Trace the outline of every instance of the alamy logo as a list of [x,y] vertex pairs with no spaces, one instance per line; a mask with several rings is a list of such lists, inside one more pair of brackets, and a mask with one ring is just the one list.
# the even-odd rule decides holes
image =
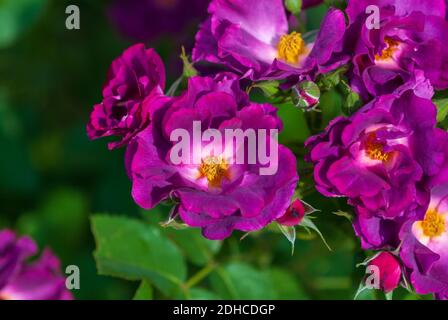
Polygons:
[[65,13],[69,15],[66,19],[66,28],[69,30],[79,30],[80,28],[80,10],[78,6],[74,5],[70,5],[66,7],[66,9]]
[[278,129],[248,129],[244,130],[240,129],[224,129],[224,135],[221,130],[211,129],[202,130],[200,121],[193,121],[192,134],[188,130],[181,128],[176,129],[171,132],[170,140],[176,143],[171,150],[170,155],[171,162],[176,165],[200,165],[206,162],[218,163],[226,166],[234,164],[260,164],[259,175],[273,175],[277,172],[278,166]]
[[365,283],[366,288],[371,289],[380,289],[380,270],[378,266],[374,265],[368,265],[366,269],[366,274],[369,274],[366,278]]
[[65,283],[67,289],[72,290],[79,290],[80,288],[80,270],[78,266],[74,265],[69,265],[68,267],[67,265],[65,272],[67,275]]
[[366,25],[367,29],[371,30],[374,29],[380,29],[380,9],[378,6],[374,5],[369,5],[366,9],[366,14],[370,14],[369,15],[366,20]]

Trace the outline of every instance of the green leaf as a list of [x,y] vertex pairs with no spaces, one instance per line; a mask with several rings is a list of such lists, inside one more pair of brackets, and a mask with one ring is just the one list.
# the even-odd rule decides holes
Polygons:
[[344,98],[343,99],[342,107],[346,115],[351,115],[361,107],[363,103],[358,93],[354,92],[350,86],[345,80],[341,80],[338,86],[339,91],[341,92]]
[[321,89],[325,91],[326,91],[330,90],[336,86],[341,82],[342,78],[342,77],[348,69],[349,68],[345,65],[333,71],[325,74],[319,77],[318,84]]
[[305,216],[302,220],[300,224],[300,226],[311,229],[317,233],[320,237],[325,245],[328,249],[329,251],[333,251],[332,250],[325,239],[321,232],[311,219],[309,216]]
[[337,91],[333,89],[334,90],[324,92],[321,97],[319,104],[319,108],[322,112],[322,120],[320,128],[322,130],[327,127],[328,123],[336,117],[342,115],[342,107],[343,103],[341,95]]
[[303,110],[297,108],[290,103],[278,106],[278,116],[282,119],[283,125],[283,129],[279,136],[279,142],[282,144],[302,144],[310,135],[310,131],[306,122]]
[[185,49],[186,48],[182,47],[182,52],[180,57],[183,63],[183,75],[185,78],[189,78],[197,75],[198,74],[196,69],[194,67],[192,62],[190,62],[190,59],[188,55],[186,54]]
[[353,299],[354,300],[376,300],[375,291],[374,289],[370,289],[367,287],[362,283],[361,283]]
[[275,295],[270,277],[266,273],[258,271],[251,266],[244,263],[233,262],[223,267],[217,268],[210,277],[211,286],[215,292],[224,299],[242,299],[253,300],[274,299]]
[[305,216],[308,215],[312,214],[312,213],[320,211],[319,209],[314,208],[314,207],[303,200],[300,200],[300,201],[302,204],[305,210]]
[[189,290],[190,298],[192,300],[221,300],[221,298],[219,296],[212,292],[208,290],[201,288],[193,288]]
[[183,79],[184,81],[184,77],[183,75],[180,77],[175,81],[173,83],[168,90],[166,94],[168,96],[175,96],[176,93],[179,87],[182,83]]
[[360,97],[357,93],[352,91],[353,92],[350,92],[346,99],[346,107],[348,110],[352,110],[360,106],[362,102],[361,101]]
[[142,281],[133,298],[133,300],[152,300],[153,298],[153,293],[152,288],[149,282],[144,280],[145,281]]
[[351,222],[352,222],[354,217],[352,213],[347,212],[340,210],[333,212],[334,215],[346,218],[347,219]]
[[285,226],[275,222],[279,229],[291,244],[292,256],[294,253],[294,249],[296,237],[296,230],[294,226]]
[[184,223],[180,222],[175,219],[169,219],[168,221],[160,223],[161,227],[169,229],[178,230],[184,230],[190,228]]
[[407,294],[403,297],[401,297],[401,300],[434,300],[434,296],[431,294],[426,295],[418,294],[414,292],[412,292]]
[[190,60],[190,57],[186,54],[185,49],[186,48],[182,47],[182,51],[180,57],[182,61],[183,65],[183,72],[181,76],[175,80],[169,88],[166,93],[167,96],[175,96],[176,93],[181,86],[184,81],[185,80],[198,74],[193,64]]
[[403,300],[421,300],[420,296],[418,294],[412,293],[410,293],[408,294],[401,299]]
[[272,282],[275,294],[276,295],[275,299],[286,300],[304,300],[309,298],[302,288],[300,287],[298,282],[296,278],[290,273],[286,270],[277,268],[274,268],[267,271],[266,272],[269,276]]
[[102,215],[96,215],[91,218],[92,228],[96,242],[96,250],[94,254],[97,264],[98,272],[102,275],[116,276],[130,280],[149,280],[167,296],[172,296],[178,292],[186,277],[186,264],[179,249],[170,241],[163,236],[158,228],[144,224],[137,220],[121,217]]
[[364,267],[368,266],[370,262],[376,258],[377,256],[381,254],[381,252],[376,252],[376,253],[370,256],[367,256],[362,262],[355,264],[356,268],[363,267]]
[[[36,21],[46,3],[46,0],[0,0],[0,48],[5,47],[12,44],[16,39],[22,33],[31,25]],[[63,26],[61,23],[61,29]]]
[[207,239],[203,237],[199,229],[187,228],[189,229],[176,230],[171,228],[165,230],[170,239],[174,241],[179,248],[183,251],[189,261],[198,266],[202,266],[208,263],[219,250],[222,243],[219,241],[212,241]]
[[252,87],[261,89],[265,96],[270,97],[271,97],[279,93],[279,87],[278,89],[279,83],[279,81],[263,81],[255,84],[255,85]]
[[295,15],[299,14],[301,12],[302,6],[302,0],[285,0],[285,5],[287,9],[288,10]]
[[448,98],[441,98],[439,99],[434,99],[434,102],[437,107],[437,122],[442,122],[447,118],[448,114]]

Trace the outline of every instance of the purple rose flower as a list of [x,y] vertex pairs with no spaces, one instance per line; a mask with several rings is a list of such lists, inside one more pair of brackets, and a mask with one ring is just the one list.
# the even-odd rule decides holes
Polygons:
[[408,221],[420,216],[424,206],[420,206],[417,208],[403,211],[399,216],[394,218],[384,217],[364,208],[355,207],[355,216],[353,222],[353,227],[361,242],[361,247],[365,250],[394,250],[399,246],[400,242],[399,234],[402,226]]
[[69,300],[73,299],[72,295],[66,288],[65,283],[65,279],[60,272],[60,265],[59,261],[50,250],[44,250],[41,256],[38,260],[28,263],[26,260],[37,253],[37,247],[33,240],[27,237],[17,238],[15,234],[7,229],[0,232],[0,300]]
[[163,34],[167,34],[177,35],[184,30],[204,18],[207,13],[207,6],[210,0],[114,0],[108,9],[108,14],[114,25],[116,25],[119,31],[128,37],[138,41],[149,41]]
[[95,105],[87,127],[87,132],[90,139],[94,139],[107,136],[121,136],[121,141],[112,142],[108,145],[110,149],[116,148],[124,145],[136,134],[143,129],[149,122],[149,115],[142,102],[146,97],[152,93],[156,94],[163,90],[165,85],[165,71],[163,63],[161,59],[153,49],[145,49],[144,44],[138,44],[129,48],[119,57],[113,61],[103,88],[103,101],[99,104]]
[[448,184],[443,184],[434,187],[431,191],[431,200],[426,212],[422,218],[418,221],[410,221],[404,225],[401,235],[402,243],[400,255],[407,268],[410,276],[410,281],[418,294],[424,294],[434,293],[437,298],[444,299],[448,296]]
[[437,174],[432,176],[429,182],[431,186],[434,186],[446,183],[448,183],[448,133],[443,130],[437,130],[433,140],[436,142],[433,146],[435,150],[442,159],[438,161],[444,163],[440,167],[440,169]]
[[355,229],[362,240],[364,248],[380,248],[386,245],[396,245],[398,231],[402,223],[409,217],[418,215],[418,210],[427,205],[429,194],[428,179],[437,175],[443,167],[444,153],[438,146],[442,131],[435,128],[436,120],[436,108],[430,100],[417,97],[413,90],[406,90],[402,92],[379,97],[348,118],[338,117],[331,122],[324,133],[311,137],[305,144],[311,150],[307,159],[315,164],[314,175],[317,190],[329,197],[347,197],[356,210]]
[[213,0],[208,9],[210,16],[202,25],[196,37],[196,44],[193,50],[193,58],[195,62],[204,61],[225,66],[239,75],[253,80],[268,79],[283,79],[289,75],[307,75],[317,72],[323,73],[335,69],[349,60],[349,56],[342,52],[343,48],[342,41],[346,26],[343,12],[335,9],[330,9],[322,24],[320,31],[314,43],[305,43],[300,33],[296,32],[289,33],[288,22],[283,0]]
[[[425,76],[437,90],[448,88],[448,50],[445,45],[448,34],[448,24],[445,20],[445,0],[426,0],[418,1],[396,0],[357,0],[350,1],[346,10],[350,24],[345,36],[346,50],[354,52],[352,61],[353,67],[349,74],[351,85],[366,100],[371,96],[375,97],[381,95],[390,93],[410,80],[416,70],[422,70]],[[366,8],[371,5],[377,5],[380,9],[380,29],[375,29],[367,25],[368,17],[372,14],[366,14]]]
[[[356,215],[354,221],[354,227],[357,234],[360,237],[363,249],[394,249],[398,247],[401,241],[399,237],[399,233],[403,225],[409,221],[413,221],[417,219],[421,219],[424,215],[427,208],[426,206],[418,206],[416,208],[404,211],[401,216],[393,219],[386,219],[366,209],[356,208]],[[433,175],[428,179],[426,184],[431,186],[448,182],[448,134],[442,130],[437,129],[433,131],[434,135],[432,141],[431,148],[436,159],[434,172],[436,171],[439,173]],[[443,165],[438,164],[443,163]]]
[[380,289],[386,293],[388,293],[396,289],[400,282],[402,276],[401,265],[398,259],[392,254],[388,252],[383,251],[374,258],[369,262],[369,266],[376,266],[379,270],[379,275]]
[[[175,131],[182,130],[190,134],[203,134],[210,129],[225,136],[225,131],[239,129],[243,132],[254,132],[248,139],[254,142],[255,138],[269,149],[274,142],[268,132],[281,129],[281,121],[276,114],[276,109],[269,104],[258,104],[249,102],[247,94],[240,89],[237,78],[231,75],[220,74],[217,78],[195,77],[189,79],[188,90],[179,98],[172,98],[159,96],[149,101],[152,120],[149,126],[132,140],[128,147],[126,155],[126,165],[128,173],[132,180],[132,197],[142,207],[148,209],[169,198],[175,198],[179,203],[178,211],[181,219],[189,226],[202,228],[204,236],[210,239],[223,239],[231,235],[233,230],[250,231],[259,230],[282,215],[290,204],[298,178],[296,171],[296,160],[292,152],[283,146],[278,145],[278,169],[267,176],[260,173],[260,169],[266,167],[259,158],[252,162],[246,158],[260,153],[261,144],[249,143],[233,143],[235,140],[216,141],[213,137],[213,143],[222,148],[221,152],[207,149],[203,141],[187,142],[192,151],[181,154],[188,160],[178,163],[172,159],[177,143],[170,140]],[[241,150],[245,156],[242,162],[234,161]],[[195,128],[195,122],[200,124],[199,133]],[[193,152],[198,146],[202,149],[198,152]],[[259,130],[263,130],[267,133],[264,137]],[[195,156],[198,161],[193,162]]]

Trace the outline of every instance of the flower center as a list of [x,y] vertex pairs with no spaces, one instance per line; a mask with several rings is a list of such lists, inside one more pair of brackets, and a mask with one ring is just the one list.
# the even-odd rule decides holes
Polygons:
[[217,187],[221,185],[222,179],[225,178],[229,179],[228,174],[228,169],[229,167],[226,161],[221,157],[213,156],[209,156],[202,160],[199,170],[200,178],[204,177],[207,178],[209,185]]
[[375,160],[386,162],[391,158],[391,153],[384,152],[384,145],[376,140],[376,136],[373,132],[373,134],[369,134],[369,135],[366,142],[365,149],[367,155],[370,159]]
[[429,209],[431,210],[428,210],[423,221],[421,222],[421,226],[423,230],[424,235],[430,237],[430,238],[437,237],[441,235],[445,232],[445,221],[444,217],[437,212],[437,210]]
[[301,34],[296,32],[292,32],[291,34],[284,35],[281,37],[277,47],[278,51],[278,58],[289,63],[294,64],[298,64],[300,55],[306,53],[306,45],[304,41],[301,36]]
[[380,55],[376,54],[375,56],[375,60],[378,61],[384,61],[389,59],[392,58],[393,54],[398,50],[399,42],[390,38],[386,37],[385,39],[386,47],[381,53]]

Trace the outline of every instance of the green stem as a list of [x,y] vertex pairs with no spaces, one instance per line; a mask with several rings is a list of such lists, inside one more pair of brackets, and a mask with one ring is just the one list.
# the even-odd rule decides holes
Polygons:
[[212,261],[210,263],[200,270],[189,279],[185,284],[185,289],[189,289],[193,287],[199,283],[205,278],[217,267],[216,263]]

